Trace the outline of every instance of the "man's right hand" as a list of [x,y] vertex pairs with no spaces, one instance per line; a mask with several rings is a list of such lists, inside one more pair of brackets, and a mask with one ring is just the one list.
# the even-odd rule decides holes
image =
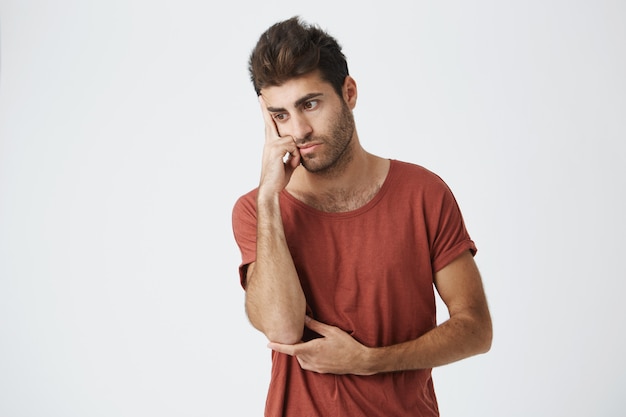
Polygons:
[[262,162],[261,177],[259,187],[259,193],[277,194],[281,192],[288,184],[292,174],[300,163],[300,156],[299,151],[292,136],[281,137],[278,131],[276,124],[267,108],[264,98],[259,95],[259,101],[265,124],[265,143],[263,153]]

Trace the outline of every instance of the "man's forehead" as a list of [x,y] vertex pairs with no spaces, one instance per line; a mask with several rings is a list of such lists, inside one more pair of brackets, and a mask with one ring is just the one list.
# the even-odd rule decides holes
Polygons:
[[268,105],[272,107],[282,107],[295,105],[299,103],[303,98],[314,95],[318,96],[328,94],[329,91],[333,91],[330,83],[321,79],[317,74],[312,74],[299,77],[293,78],[278,86],[269,86],[261,89],[261,94]]

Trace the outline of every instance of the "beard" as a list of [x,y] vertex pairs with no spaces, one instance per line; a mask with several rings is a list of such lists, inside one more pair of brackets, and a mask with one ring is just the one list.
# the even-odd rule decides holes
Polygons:
[[342,107],[341,111],[332,122],[330,134],[326,135],[313,136],[309,138],[305,142],[313,141],[322,143],[324,152],[316,152],[302,157],[301,162],[302,166],[309,172],[329,176],[336,175],[342,172],[344,167],[353,159],[353,150],[351,146],[350,147],[355,130],[355,124],[353,114],[345,102],[342,102]]

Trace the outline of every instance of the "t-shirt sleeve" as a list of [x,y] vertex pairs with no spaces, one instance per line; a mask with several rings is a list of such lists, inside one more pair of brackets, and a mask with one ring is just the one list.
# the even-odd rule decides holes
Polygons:
[[432,207],[434,212],[439,213],[434,217],[438,220],[433,224],[435,233],[432,233],[431,252],[431,256],[433,272],[437,272],[443,268],[468,249],[474,256],[477,251],[476,245],[470,237],[465,225],[461,211],[455,198],[449,187],[442,180],[438,187],[439,189],[433,202],[438,207]]
[[232,225],[235,240],[241,252],[241,262],[239,266],[239,272],[241,285],[245,288],[246,284],[246,274],[248,265],[256,260],[256,226],[257,222],[256,215],[256,200],[253,194],[249,193],[239,198],[234,205],[232,213]]

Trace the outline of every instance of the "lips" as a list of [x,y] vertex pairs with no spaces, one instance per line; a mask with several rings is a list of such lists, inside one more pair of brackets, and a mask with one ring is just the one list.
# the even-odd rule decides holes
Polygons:
[[319,145],[317,144],[311,144],[307,143],[307,144],[300,146],[299,147],[299,151],[301,155],[305,155],[314,151]]

